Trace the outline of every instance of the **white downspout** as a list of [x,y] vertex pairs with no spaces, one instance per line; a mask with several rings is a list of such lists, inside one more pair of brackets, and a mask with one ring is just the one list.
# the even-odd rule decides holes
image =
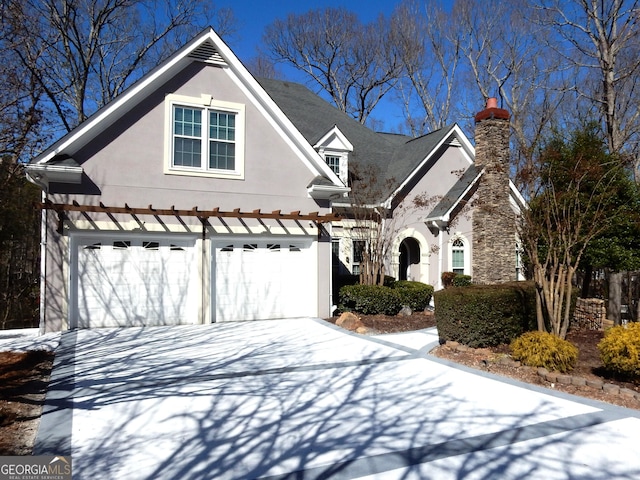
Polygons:
[[[46,329],[46,304],[45,299],[46,289],[47,255],[47,230],[48,210],[46,209],[42,209],[41,214],[40,249],[40,277],[39,320],[39,334],[44,334]],[[41,199],[44,204],[47,197],[45,191],[41,191]]]
[[445,256],[444,247],[444,231],[441,229],[439,229],[439,261],[438,284],[438,289],[443,289],[442,280],[442,274],[444,271],[444,254]]

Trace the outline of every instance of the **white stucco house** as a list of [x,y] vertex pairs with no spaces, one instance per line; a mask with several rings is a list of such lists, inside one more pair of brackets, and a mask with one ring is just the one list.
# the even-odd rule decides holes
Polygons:
[[[418,138],[376,133],[342,113],[300,84],[254,78],[212,29],[207,29],[64,137],[37,156],[27,165],[27,177],[43,189],[42,219],[41,329],[48,331],[98,327],[211,323],[226,321],[330,315],[332,274],[338,257],[342,270],[358,271],[349,223],[334,213],[348,204],[350,163],[375,162],[396,184],[380,202],[427,192],[440,200],[431,209],[414,211],[401,225],[389,263],[394,276],[438,285],[441,271],[455,270],[473,275],[473,223],[467,216],[455,217],[477,191],[484,172],[474,164],[475,149],[457,125]],[[510,186],[510,208],[517,209],[520,199]]]

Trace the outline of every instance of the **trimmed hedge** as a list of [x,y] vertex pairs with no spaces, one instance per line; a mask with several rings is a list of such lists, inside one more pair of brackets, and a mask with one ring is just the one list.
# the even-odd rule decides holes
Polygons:
[[475,348],[507,344],[525,332],[537,329],[535,301],[535,286],[533,282],[512,282],[498,285],[473,285],[465,287],[451,287],[434,293],[435,315],[440,342],[453,341]]
[[462,287],[469,286],[472,284],[472,280],[471,276],[467,275],[457,274],[456,275],[453,279],[452,284],[454,287]]
[[394,315],[398,314],[402,307],[402,302],[401,297],[397,290],[385,286],[367,285],[348,285],[340,288],[340,309],[370,315],[377,314]]
[[434,290],[433,286],[419,282],[402,280],[404,281],[398,281],[393,284],[393,289],[397,291],[401,298],[402,306],[408,305],[413,311],[423,311],[429,304],[433,295]]
[[444,288],[468,286],[472,284],[472,280],[471,276],[452,272],[443,272],[441,275],[441,280]]

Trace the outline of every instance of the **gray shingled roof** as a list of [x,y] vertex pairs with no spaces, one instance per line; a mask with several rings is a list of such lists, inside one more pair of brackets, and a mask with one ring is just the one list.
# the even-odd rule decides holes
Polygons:
[[[426,135],[416,138],[404,135],[376,132],[361,124],[320,97],[301,84],[286,81],[258,78],[260,84],[310,144],[314,145],[336,125],[354,147],[350,160],[365,165],[375,165],[384,176],[383,181],[393,179],[395,186],[400,185],[420,164],[436,145],[449,135],[453,126],[446,127]],[[392,189],[384,194],[389,195]]]

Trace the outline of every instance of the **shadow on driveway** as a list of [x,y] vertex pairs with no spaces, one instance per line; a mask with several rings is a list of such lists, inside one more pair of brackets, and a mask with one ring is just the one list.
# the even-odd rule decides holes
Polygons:
[[557,397],[463,371],[428,358],[416,337],[360,337],[311,318],[191,326],[72,331],[62,335],[36,445],[36,454],[72,455],[75,479],[350,478],[608,478],[640,478],[640,462],[635,450],[640,440],[640,419],[622,408],[605,408]]

